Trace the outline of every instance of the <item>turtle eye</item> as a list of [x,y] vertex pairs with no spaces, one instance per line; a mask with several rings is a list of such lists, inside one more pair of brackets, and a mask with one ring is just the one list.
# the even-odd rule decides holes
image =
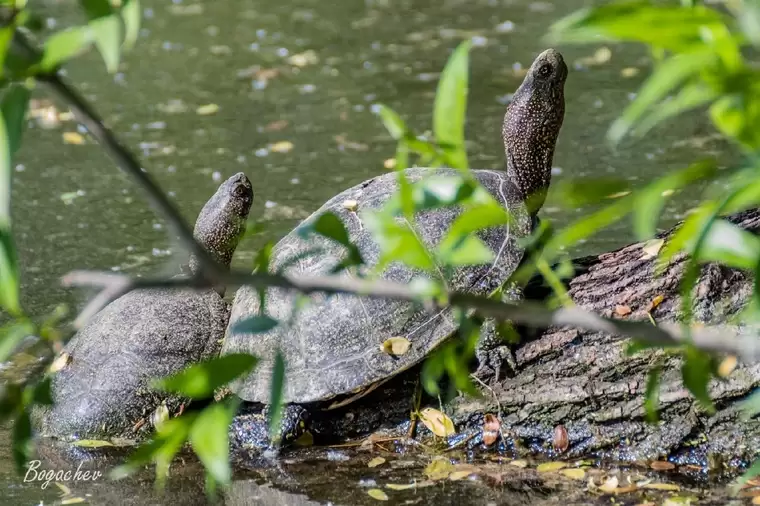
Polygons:
[[246,190],[243,185],[236,185],[233,191],[234,195],[237,197],[242,197],[246,195]]
[[546,63],[539,67],[537,74],[539,77],[544,78],[548,77],[551,73],[552,71],[552,67],[550,64]]

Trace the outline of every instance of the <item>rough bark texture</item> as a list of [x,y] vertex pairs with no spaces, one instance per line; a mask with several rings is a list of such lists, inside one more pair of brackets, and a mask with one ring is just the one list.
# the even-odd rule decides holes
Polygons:
[[[519,440],[534,447],[550,445],[554,426],[561,424],[567,428],[570,438],[569,455],[586,455],[590,452],[625,460],[645,460],[668,456],[685,463],[714,464],[727,460],[745,461],[760,454],[760,422],[742,420],[738,405],[760,382],[760,364],[741,364],[724,382],[712,381],[710,391],[719,411],[711,417],[700,409],[682,385],[679,360],[659,350],[626,356],[626,338],[563,328],[550,328],[516,351],[517,373],[498,384],[490,398],[479,401],[461,399],[455,403],[456,421],[474,428],[480,426],[482,413],[500,411],[504,427]],[[647,321],[647,313],[655,297],[662,296],[664,301],[651,313],[658,322],[679,320],[679,283],[686,265],[685,257],[678,257],[661,276],[655,275],[653,259],[644,259],[643,244],[638,243],[601,255],[580,260],[586,271],[571,280],[568,291],[578,306],[606,316],[619,317],[616,305],[627,306],[632,312],[624,318]],[[747,273],[707,264],[702,269],[696,291],[696,316],[703,322],[724,321],[750,300],[752,276]],[[655,362],[663,367],[660,393],[661,421],[657,426],[645,423],[643,404],[648,372]],[[760,209],[731,216],[730,220],[755,233],[760,232]],[[659,236],[665,239],[671,235],[670,231]]]

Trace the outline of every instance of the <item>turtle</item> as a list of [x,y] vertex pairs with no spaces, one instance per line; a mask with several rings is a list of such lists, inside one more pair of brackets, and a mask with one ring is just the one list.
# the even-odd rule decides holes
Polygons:
[[[223,298],[224,288],[192,289],[148,288],[128,292],[109,304],[93,316],[66,345],[54,363],[63,366],[52,374],[51,391],[54,404],[36,415],[42,434],[64,439],[122,438],[137,439],[149,432],[151,415],[164,405],[168,414],[175,415],[182,407],[183,399],[154,392],[150,386],[151,379],[169,376],[194,363],[218,354],[229,316],[229,304]],[[253,199],[252,185],[242,171],[224,181],[199,214],[194,229],[194,237],[220,264],[228,268],[244,228]],[[197,259],[192,256],[182,268],[185,273],[195,273],[199,267]]]
[[[450,310],[427,309],[406,301],[383,298],[366,298],[351,294],[315,295],[293,316],[292,309],[302,295],[279,287],[266,288],[264,314],[260,305],[259,291],[246,285],[236,292],[221,354],[250,353],[261,359],[254,371],[230,384],[230,392],[248,403],[266,404],[270,397],[275,355],[279,349],[286,365],[282,401],[291,406],[313,406],[325,411],[349,405],[393,377],[415,366],[458,330]],[[478,237],[494,251],[495,260],[490,264],[455,268],[448,288],[485,295],[504,284],[520,263],[525,251],[519,240],[530,235],[537,223],[536,215],[543,204],[550,181],[555,146],[564,117],[564,87],[568,70],[561,53],[549,48],[536,57],[506,111],[502,132],[506,155],[506,170],[474,170],[470,173],[512,214],[510,225],[479,230]],[[269,270],[293,277],[330,274],[346,257],[346,248],[332,240],[301,233],[328,211],[338,216],[365,262],[364,270],[376,267],[380,252],[361,217],[384,206],[398,190],[397,175],[392,171],[349,188],[329,200],[275,245],[270,256]],[[420,212],[415,215],[416,232],[429,248],[436,247],[462,209],[450,206]],[[481,336],[477,354],[479,375],[496,372],[505,358],[506,346],[494,331]],[[410,283],[424,273],[395,261],[385,267],[379,278],[399,283]],[[402,172],[411,184],[457,175],[455,169],[408,168]],[[250,333],[241,323],[262,314],[284,323],[262,333]],[[400,355],[388,353],[383,344],[391,337],[403,337],[411,344],[407,352]],[[349,270],[342,270],[340,276],[353,276]],[[521,297],[518,289],[511,297]]]

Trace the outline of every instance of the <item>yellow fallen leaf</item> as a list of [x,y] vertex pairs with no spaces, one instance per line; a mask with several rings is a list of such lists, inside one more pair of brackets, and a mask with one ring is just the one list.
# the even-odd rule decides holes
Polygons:
[[279,153],[288,153],[293,149],[294,145],[291,141],[280,141],[275,143],[270,146],[271,151]]
[[570,469],[564,469],[559,472],[569,478],[579,480],[583,480],[586,474],[583,469],[575,468]]
[[528,462],[525,460],[520,459],[518,460],[514,460],[508,463],[511,465],[520,468],[525,468],[528,466]]
[[382,345],[382,350],[389,355],[400,356],[405,354],[409,351],[411,344],[409,340],[403,337],[392,337],[385,340]]
[[602,492],[609,493],[614,493],[618,487],[619,481],[617,477],[613,476],[606,480],[603,484],[598,487]]
[[66,367],[71,361],[70,355],[66,352],[62,352],[50,365],[48,369],[48,373],[54,373],[59,371]]
[[415,481],[415,482],[408,484],[400,484],[390,483],[385,485],[386,488],[393,490],[405,490],[425,487],[429,486],[434,485],[434,482],[429,480],[419,482]]
[[63,142],[66,144],[81,145],[85,144],[85,139],[82,135],[77,132],[65,132],[62,134]]
[[198,115],[212,115],[217,113],[220,107],[216,104],[210,103],[212,104],[208,104],[200,106],[195,110]]
[[374,488],[367,491],[368,495],[374,499],[381,501],[386,501],[389,499],[386,493],[383,491],[379,489]]
[[299,67],[303,67],[307,65],[315,64],[319,62],[319,58],[316,52],[310,49],[310,50],[290,56],[287,61],[292,65]]
[[729,355],[721,361],[718,367],[718,375],[723,378],[727,377],[733,372],[737,365],[738,361],[737,356]]
[[83,439],[72,442],[72,445],[80,447],[90,448],[107,447],[112,447],[116,445],[108,441],[102,440],[87,439]]
[[367,466],[371,468],[377,467],[377,466],[381,465],[386,462],[386,459],[382,457],[375,457],[368,462]]
[[760,494],[759,496],[755,496],[752,501],[752,504],[755,505],[760,505]]
[[449,460],[443,457],[436,458],[425,467],[424,474],[431,480],[435,481],[447,478],[454,470],[454,467]]
[[449,474],[448,479],[451,481],[458,481],[466,478],[475,473],[472,472],[474,471],[469,470],[465,470],[463,471],[455,471]]
[[153,412],[150,417],[151,423],[156,430],[159,430],[161,426],[165,421],[169,419],[170,414],[165,402],[162,402]]
[[567,462],[554,461],[550,462],[543,463],[537,466],[536,471],[540,473],[547,472],[557,471],[562,469],[568,466]]
[[70,498],[64,499],[61,501],[61,505],[77,504],[84,503],[87,501],[83,498],[79,497],[72,497]]
[[608,199],[613,199],[622,197],[627,195],[631,193],[630,191],[622,191],[620,192],[614,193],[607,196]]
[[664,239],[654,239],[649,241],[648,241],[643,245],[642,250],[645,253],[642,255],[642,259],[648,259],[656,257],[660,250],[664,244]]
[[653,299],[650,304],[650,306],[647,312],[651,312],[655,309],[664,301],[664,296],[662,295],[658,295],[653,298]]
[[657,490],[670,491],[680,491],[680,487],[678,485],[663,483],[649,483],[643,485],[642,488],[653,489]]
[[635,67],[627,67],[621,70],[621,76],[624,77],[628,78],[636,76],[639,72],[639,69]]
[[456,431],[452,420],[445,414],[440,411],[433,408],[424,408],[419,414],[419,418],[426,427],[437,436],[442,437],[447,437],[456,433]]
[[343,208],[353,212],[356,212],[358,208],[358,202],[355,200],[347,200],[342,203]]
[[387,169],[391,169],[395,168],[396,164],[396,162],[395,158],[389,158],[384,161],[384,167]]

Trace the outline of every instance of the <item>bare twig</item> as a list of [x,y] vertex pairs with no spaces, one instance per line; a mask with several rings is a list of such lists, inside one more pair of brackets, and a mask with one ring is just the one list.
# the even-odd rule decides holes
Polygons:
[[[475,310],[480,316],[502,321],[506,320],[534,327],[571,327],[608,334],[634,337],[651,344],[673,346],[689,342],[706,351],[734,354],[747,362],[760,361],[760,340],[752,333],[740,334],[728,327],[692,328],[687,335],[684,328],[676,324],[662,324],[655,328],[647,321],[628,321],[605,318],[576,307],[551,310],[540,304],[524,301],[517,304],[495,301],[486,297],[460,292],[450,292],[447,305]],[[375,298],[387,298],[432,303],[412,291],[407,285],[380,280],[366,280],[334,276],[292,276],[275,274],[230,272],[222,275],[221,279],[228,286],[248,286],[265,287],[272,286],[295,290],[307,294],[317,292],[353,294]],[[74,271],[64,277],[63,282],[66,286],[92,286],[101,288],[111,296],[119,296],[131,290],[149,288],[191,288],[202,289],[213,288],[215,282],[201,276],[160,279],[133,279],[123,275],[85,271]],[[107,303],[106,296],[99,297],[100,303]]]

